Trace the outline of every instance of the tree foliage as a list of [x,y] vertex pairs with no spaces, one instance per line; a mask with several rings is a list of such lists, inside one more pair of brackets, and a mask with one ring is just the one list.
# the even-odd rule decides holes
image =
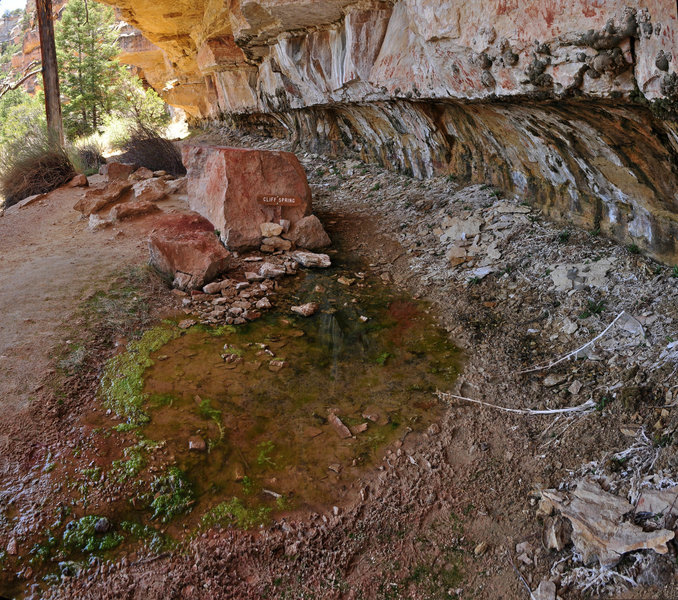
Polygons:
[[30,95],[23,89],[19,88],[8,92],[0,98],[0,147],[12,142],[23,139],[31,132],[45,127],[44,103],[42,94]]
[[155,130],[167,125],[171,119],[165,103],[152,88],[146,88],[138,77],[131,75],[122,79],[120,89],[120,105],[117,110],[118,116],[133,122]]
[[63,112],[65,127],[70,136],[87,135],[97,131],[104,115],[108,114],[116,107],[117,91],[122,74],[122,66],[114,60],[118,53],[114,13],[111,8],[90,0],[70,0],[63,12],[61,20],[56,29],[57,54],[59,65],[61,91],[64,98]]

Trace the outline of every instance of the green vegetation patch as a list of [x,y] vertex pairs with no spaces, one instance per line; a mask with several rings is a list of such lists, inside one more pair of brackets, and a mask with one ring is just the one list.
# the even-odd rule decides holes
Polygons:
[[148,548],[154,552],[160,552],[164,550],[169,549],[174,545],[171,539],[151,527],[131,521],[122,521],[120,524],[120,529],[138,540],[145,542]]
[[148,451],[157,449],[161,444],[147,439],[141,439],[136,445],[125,448],[123,452],[124,458],[112,462],[112,472],[114,477],[118,482],[122,483],[137,476],[145,467],[147,463],[146,455]]
[[150,419],[143,408],[147,398],[143,391],[144,383],[143,375],[147,369],[154,364],[150,357],[152,353],[180,335],[180,329],[166,325],[153,328],[144,333],[141,339],[129,343],[127,351],[110,359],[105,366],[101,381],[100,390],[105,406],[113,411],[129,425],[142,425],[148,423]]
[[163,523],[167,523],[177,516],[189,512],[195,501],[195,496],[193,487],[181,470],[176,467],[170,467],[165,474],[155,478],[151,483],[151,490],[154,496],[150,506],[153,511],[152,519],[160,519]]
[[64,546],[69,550],[89,553],[98,552],[103,552],[117,547],[123,540],[123,536],[116,532],[110,531],[100,534],[95,531],[96,524],[101,518],[100,516],[90,515],[73,522],[64,533],[63,538]]
[[206,528],[212,527],[217,525],[228,526],[234,526],[243,529],[250,529],[256,527],[265,525],[269,522],[272,509],[268,507],[261,506],[252,508],[245,506],[239,498],[233,497],[230,501],[220,503],[204,515],[201,520],[202,526]]

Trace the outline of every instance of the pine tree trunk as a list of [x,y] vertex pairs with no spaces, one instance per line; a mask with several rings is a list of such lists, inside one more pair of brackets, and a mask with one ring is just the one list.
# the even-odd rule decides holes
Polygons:
[[58,70],[57,63],[53,23],[52,0],[37,0],[36,5],[38,17],[42,62],[42,71],[45,96],[46,115],[49,135],[63,147],[64,137],[60,98]]

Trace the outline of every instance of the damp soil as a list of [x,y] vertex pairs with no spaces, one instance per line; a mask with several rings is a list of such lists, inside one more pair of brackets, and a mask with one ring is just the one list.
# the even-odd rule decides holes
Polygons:
[[[387,445],[414,432],[422,432],[443,413],[434,393],[452,384],[457,373],[458,353],[442,331],[437,328],[422,303],[397,295],[366,277],[348,287],[336,282],[343,270],[327,273],[307,272],[278,311],[258,321],[215,335],[213,331],[195,327],[153,353],[154,365],[147,371],[144,391],[150,401],[150,423],[142,430],[147,439],[164,441],[179,466],[193,480],[197,495],[196,515],[220,501],[237,497],[249,508],[264,506],[275,510],[318,510],[340,502],[360,473],[380,460]],[[298,301],[319,303],[319,313],[309,318],[293,316],[286,305]],[[189,450],[189,440],[206,443],[206,451]]]

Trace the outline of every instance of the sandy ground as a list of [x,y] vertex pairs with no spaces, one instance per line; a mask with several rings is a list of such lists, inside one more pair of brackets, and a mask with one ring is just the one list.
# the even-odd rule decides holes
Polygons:
[[[65,188],[51,193],[46,199],[22,208],[12,207],[0,218],[0,324],[0,410],[6,423],[26,411],[30,402],[42,388],[46,376],[53,372],[53,356],[63,342],[64,326],[68,324],[76,307],[95,290],[100,288],[115,273],[124,268],[147,262],[146,233],[152,221],[148,219],[125,225],[124,231],[117,227],[94,233],[73,206],[85,191]],[[0,447],[7,442],[6,432],[0,431]]]

